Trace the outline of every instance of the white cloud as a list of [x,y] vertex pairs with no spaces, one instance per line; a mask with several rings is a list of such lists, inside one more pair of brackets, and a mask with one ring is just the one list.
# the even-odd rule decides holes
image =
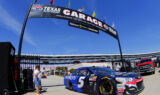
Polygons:
[[[16,19],[7,12],[7,10],[5,10],[2,6],[1,4],[0,7],[0,13],[1,11],[0,16],[0,22],[1,22],[9,29],[13,31],[11,32],[13,32],[18,36],[20,37],[21,29],[22,26],[21,25]],[[30,44],[34,46],[36,46],[36,44],[31,38],[29,35],[30,34],[25,33],[24,40]]]

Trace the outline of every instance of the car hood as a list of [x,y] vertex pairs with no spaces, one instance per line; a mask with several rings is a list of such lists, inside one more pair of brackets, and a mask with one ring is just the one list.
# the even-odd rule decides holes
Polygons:
[[120,76],[121,77],[136,77],[140,76],[140,74],[133,72],[116,72],[115,75],[116,77]]
[[115,72],[111,73],[102,73],[97,75],[105,76],[118,77],[140,77],[140,74],[139,73],[131,72]]

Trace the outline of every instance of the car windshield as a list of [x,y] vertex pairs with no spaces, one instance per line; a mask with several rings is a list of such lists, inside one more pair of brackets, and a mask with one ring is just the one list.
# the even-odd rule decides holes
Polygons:
[[146,60],[141,60],[140,63],[150,62],[152,60],[150,59],[144,59]]
[[117,72],[113,70],[105,67],[96,67],[94,68],[93,66],[92,70],[96,73],[114,73]]

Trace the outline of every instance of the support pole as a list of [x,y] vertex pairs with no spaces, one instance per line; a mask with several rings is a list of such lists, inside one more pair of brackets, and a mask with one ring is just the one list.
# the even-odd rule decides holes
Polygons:
[[[31,9],[33,5],[34,4],[38,1],[36,0],[34,0],[33,4],[31,4],[26,15],[22,28],[19,42],[18,53],[18,61],[19,67],[20,67],[21,56],[21,52],[23,39],[24,34],[26,25],[28,20],[28,17],[30,13]],[[19,74],[18,77],[19,78],[18,81],[20,85],[20,81],[22,80],[19,80],[20,79],[20,75]],[[18,68],[16,69],[18,69],[18,73],[20,74],[20,68]],[[19,88],[17,89],[20,89],[20,86],[19,84],[18,86]]]
[[28,20],[28,17],[30,13],[31,9],[33,5],[34,4],[38,1],[36,0],[35,0],[33,4],[31,4],[25,18],[24,23],[22,28],[19,42],[18,55],[18,62],[20,62],[21,56],[21,52],[23,39],[24,34],[26,25]]
[[123,56],[121,46],[119,36],[117,31],[117,37],[119,48],[120,54],[122,65],[124,68],[126,72],[126,67],[123,61],[124,61],[123,58]]

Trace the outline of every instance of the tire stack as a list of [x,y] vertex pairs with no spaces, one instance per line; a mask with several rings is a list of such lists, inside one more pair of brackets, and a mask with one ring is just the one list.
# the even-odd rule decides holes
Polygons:
[[24,90],[28,92],[29,91],[34,91],[33,77],[33,70],[31,69],[25,69],[23,70],[24,84]]

